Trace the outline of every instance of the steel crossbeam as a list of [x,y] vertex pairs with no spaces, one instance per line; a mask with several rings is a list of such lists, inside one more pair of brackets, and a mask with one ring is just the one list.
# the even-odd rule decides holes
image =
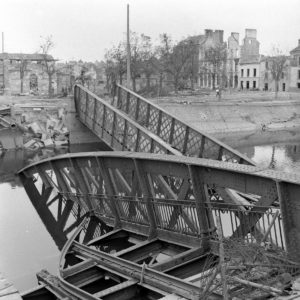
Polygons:
[[[267,170],[263,171],[256,167],[231,163],[189,157],[127,152],[93,152],[89,153],[69,154],[43,160],[18,171],[30,197],[38,197],[38,191],[34,192],[36,174],[43,174],[39,178],[59,190],[59,195],[74,202],[79,207],[85,207],[89,213],[98,217],[111,226],[121,229],[131,230],[139,234],[147,235],[150,239],[159,238],[175,243],[197,246],[208,247],[207,241],[215,235],[215,219],[217,215],[221,216],[226,237],[243,238],[256,241],[262,239],[271,241],[273,245],[285,249],[293,260],[300,261],[300,238],[298,233],[300,230],[298,198],[300,194],[300,179],[298,175]],[[234,189],[236,193],[257,195],[257,202],[246,205],[228,203],[216,199],[213,192],[209,187],[219,190]],[[80,182],[83,170],[90,174],[99,174],[104,180],[99,181],[98,189],[93,188],[96,179],[86,175],[85,182],[85,187],[76,191],[72,187],[72,181],[62,179],[61,176],[55,177],[55,174],[62,174],[68,172],[73,175],[74,182]],[[88,206],[86,202],[87,197],[92,205]],[[51,180],[44,174],[52,174]],[[280,208],[272,207],[275,202]],[[92,240],[94,236],[90,234],[88,239]],[[71,206],[65,209],[70,212]],[[81,216],[74,226],[80,222]],[[55,173],[51,168],[55,167]],[[61,212],[59,216],[66,214]]]

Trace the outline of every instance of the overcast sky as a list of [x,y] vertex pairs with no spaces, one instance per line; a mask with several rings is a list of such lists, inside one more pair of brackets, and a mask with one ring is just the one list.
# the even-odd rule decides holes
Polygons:
[[176,40],[191,35],[203,34],[204,29],[223,29],[225,40],[233,32],[240,32],[240,41],[244,36],[245,28],[256,28],[258,32],[258,39],[261,44],[261,54],[269,54],[273,45],[279,46],[284,52],[288,52],[297,46],[300,35],[300,0],[0,0],[0,31],[5,33],[5,52],[17,52],[30,53],[38,51],[42,36],[52,35],[55,46],[52,52],[53,56],[62,60],[81,59],[85,61],[102,60],[106,49],[124,39],[126,30],[126,4],[130,3],[130,22],[131,30],[139,33],[143,33],[157,40],[160,33],[167,32]]

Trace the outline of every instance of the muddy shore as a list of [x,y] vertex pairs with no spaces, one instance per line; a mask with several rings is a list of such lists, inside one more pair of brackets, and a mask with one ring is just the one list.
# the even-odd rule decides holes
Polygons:
[[270,136],[272,132],[285,131],[294,131],[300,128],[300,95],[298,100],[281,99],[277,100],[266,100],[252,99],[252,101],[244,101],[223,99],[220,101],[190,101],[186,97],[185,100],[174,101],[174,99],[154,99],[153,102],[158,105],[171,114],[181,119],[185,122],[199,130],[219,138],[230,135],[235,136],[259,133],[265,133]]

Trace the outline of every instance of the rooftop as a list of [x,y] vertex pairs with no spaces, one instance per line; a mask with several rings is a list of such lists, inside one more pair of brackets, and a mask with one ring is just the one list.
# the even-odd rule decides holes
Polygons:
[[38,61],[42,61],[46,59],[46,60],[50,61],[54,61],[54,59],[51,55],[45,54],[33,53],[33,54],[15,53],[0,53],[0,60],[6,59],[11,60],[23,60]]

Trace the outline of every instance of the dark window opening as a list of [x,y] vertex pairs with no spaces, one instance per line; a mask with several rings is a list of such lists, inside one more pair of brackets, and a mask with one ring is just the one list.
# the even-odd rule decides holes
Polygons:
[[297,85],[300,90],[300,83],[297,84]]
[[256,77],[256,68],[254,68],[253,72],[253,76]]
[[247,77],[251,76],[250,75],[250,69],[247,69]]
[[285,83],[283,83],[282,86],[282,91],[285,91]]
[[268,83],[265,83],[264,88],[265,91],[268,91]]
[[243,89],[243,81],[241,81],[241,89]]
[[298,79],[300,79],[300,70],[298,70]]
[[246,87],[248,90],[250,86],[250,82],[248,80],[246,83]]
[[241,77],[244,77],[244,69],[241,69]]
[[253,89],[257,88],[256,87],[256,81],[253,81]]

